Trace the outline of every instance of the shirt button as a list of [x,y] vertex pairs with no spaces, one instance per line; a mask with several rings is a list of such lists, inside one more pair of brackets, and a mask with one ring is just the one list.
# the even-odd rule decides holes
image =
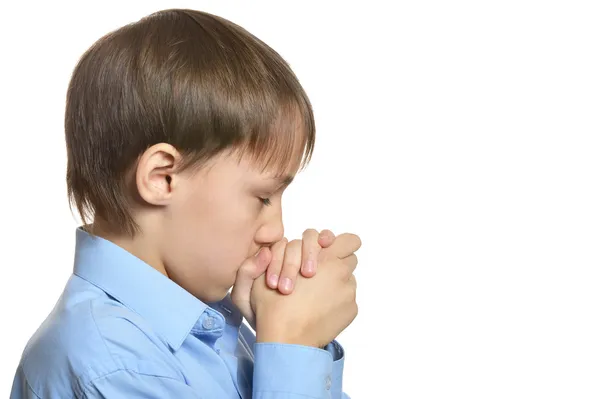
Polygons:
[[214,318],[209,316],[203,320],[202,325],[205,329],[209,330],[213,328],[214,328],[215,322]]
[[331,386],[332,383],[331,378],[332,377],[328,376],[326,378],[326,389],[329,390],[330,390]]

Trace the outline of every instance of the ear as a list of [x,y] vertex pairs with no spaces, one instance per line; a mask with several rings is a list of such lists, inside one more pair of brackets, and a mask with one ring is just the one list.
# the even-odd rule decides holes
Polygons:
[[152,146],[145,151],[139,159],[136,171],[136,186],[139,194],[144,201],[153,205],[166,205],[171,201],[174,184],[174,179],[175,167],[181,159],[180,153],[171,145],[164,143],[160,143]]

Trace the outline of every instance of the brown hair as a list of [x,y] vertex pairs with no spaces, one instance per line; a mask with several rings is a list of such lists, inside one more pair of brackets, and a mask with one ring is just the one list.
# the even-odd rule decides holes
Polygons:
[[125,176],[145,150],[156,143],[165,142],[177,148],[184,155],[180,170],[197,166],[225,149],[241,148],[263,167],[281,168],[290,161],[299,124],[303,135],[303,168],[310,159],[315,141],[314,118],[309,100],[295,75],[281,56],[263,42],[236,24],[211,14],[192,10],[171,9],[158,12],[108,34],[97,41],[80,59],[73,73],[67,94],[65,128],[68,161],[67,168],[67,184],[70,203],[75,206],[83,221],[99,216],[108,222],[112,229],[134,235],[139,229],[130,212]]

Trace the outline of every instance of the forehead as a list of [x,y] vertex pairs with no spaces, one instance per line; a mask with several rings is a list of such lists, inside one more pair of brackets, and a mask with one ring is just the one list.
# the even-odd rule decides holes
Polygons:
[[287,156],[281,156],[280,154],[267,152],[260,154],[256,154],[237,150],[232,153],[233,158],[239,167],[248,172],[261,178],[279,180],[283,183],[290,183],[294,177],[302,167],[304,156],[304,150],[300,149]]
[[296,175],[299,170],[305,166],[309,159],[314,143],[314,139],[299,116],[295,114],[293,118],[284,118],[279,122],[275,124],[265,133],[234,148],[232,152],[237,155],[240,161],[244,161],[250,169],[261,174],[276,178]]
[[254,178],[265,179],[278,179],[284,183],[292,178],[307,165],[311,157],[314,145],[315,137],[314,122],[310,112],[306,114],[299,111],[298,107],[283,108],[272,122],[259,125],[249,124],[244,128],[245,132],[240,140],[231,146],[219,152],[201,164],[200,169],[211,170],[219,164],[240,176],[245,174]]

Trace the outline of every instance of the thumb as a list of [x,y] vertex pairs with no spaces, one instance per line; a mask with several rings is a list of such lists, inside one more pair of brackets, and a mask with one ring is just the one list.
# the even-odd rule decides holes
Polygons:
[[254,280],[256,279],[265,272],[271,260],[271,252],[269,248],[263,247],[255,256],[247,258],[243,263],[237,273],[236,280],[233,287],[232,294],[232,299],[234,300],[249,301],[250,293]]
[[241,270],[243,270],[243,273],[253,280],[257,278],[265,272],[271,260],[271,250],[267,247],[262,247],[259,251],[255,256],[250,258],[242,265]]

